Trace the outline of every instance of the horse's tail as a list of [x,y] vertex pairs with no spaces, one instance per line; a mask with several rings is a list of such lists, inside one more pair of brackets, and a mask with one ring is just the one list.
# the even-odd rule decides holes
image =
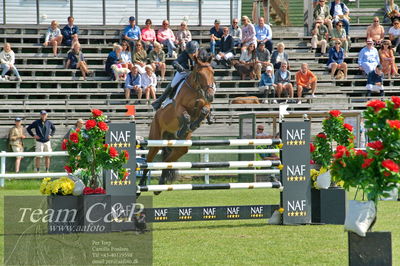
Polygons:
[[[177,177],[176,170],[174,169],[163,169],[162,172],[160,179],[159,184],[171,183],[175,181]],[[173,150],[169,147],[163,147],[162,150],[162,157],[163,161],[165,160],[172,151]]]

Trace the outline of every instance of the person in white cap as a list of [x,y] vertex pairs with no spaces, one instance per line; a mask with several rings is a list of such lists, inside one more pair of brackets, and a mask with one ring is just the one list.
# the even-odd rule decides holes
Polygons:
[[[263,95],[264,100],[263,103],[268,103],[268,101],[267,99],[269,94],[273,98],[277,97],[276,96],[275,92],[277,86],[278,85],[274,84],[275,78],[272,66],[267,66],[266,69],[265,73],[262,74],[259,86],[260,91]],[[276,103],[278,102],[274,99],[272,103]]]
[[318,17],[315,22],[315,24],[314,28],[311,33],[312,33],[311,45],[312,47],[311,49],[314,53],[319,45],[321,48],[321,55],[326,56],[327,45],[329,40],[329,32],[328,28],[322,23],[324,22],[322,17]]
[[[22,125],[22,118],[17,117],[16,119],[15,117],[15,126],[14,126],[10,129],[8,137],[10,146],[11,146],[13,152],[23,152],[24,150],[24,146],[23,141],[26,137],[23,131],[24,129]],[[19,174],[20,167],[20,163],[23,157],[21,156],[17,156],[15,162],[15,172]]]

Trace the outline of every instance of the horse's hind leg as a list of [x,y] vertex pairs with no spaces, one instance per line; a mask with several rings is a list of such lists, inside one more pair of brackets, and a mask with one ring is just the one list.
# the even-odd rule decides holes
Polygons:
[[206,106],[203,106],[200,112],[200,114],[198,118],[190,124],[190,130],[193,131],[200,127],[202,121],[209,115],[210,111],[210,109],[208,105],[204,105]]

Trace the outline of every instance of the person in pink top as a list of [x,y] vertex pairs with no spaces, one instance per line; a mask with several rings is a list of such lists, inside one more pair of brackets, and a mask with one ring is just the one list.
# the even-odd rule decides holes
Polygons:
[[255,28],[253,24],[251,23],[250,19],[246,16],[242,16],[241,20],[243,25],[242,30],[242,46],[241,50],[243,51],[247,49],[247,48],[250,44],[254,44],[256,48],[257,46],[257,41]]
[[164,45],[167,46],[168,50],[168,57],[173,58],[171,57],[176,57],[176,54],[174,50],[176,49],[176,47],[174,43],[175,41],[175,36],[173,32],[169,27],[169,23],[168,20],[164,20],[162,24],[162,27],[159,31],[158,29],[157,38],[158,42],[159,42]]
[[154,43],[156,40],[156,35],[154,29],[150,28],[152,27],[152,23],[151,19],[146,19],[145,24],[145,26],[141,31],[142,40],[145,46],[145,50],[149,51],[153,50],[154,44]]

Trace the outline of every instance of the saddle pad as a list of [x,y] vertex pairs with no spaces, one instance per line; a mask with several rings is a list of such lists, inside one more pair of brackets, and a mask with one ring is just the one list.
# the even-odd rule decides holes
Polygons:
[[172,99],[168,97],[164,100],[161,106],[161,109],[163,109],[174,101],[180,91],[181,87],[182,87],[184,82],[181,82],[185,80],[182,80],[178,85],[178,87],[174,96]]

